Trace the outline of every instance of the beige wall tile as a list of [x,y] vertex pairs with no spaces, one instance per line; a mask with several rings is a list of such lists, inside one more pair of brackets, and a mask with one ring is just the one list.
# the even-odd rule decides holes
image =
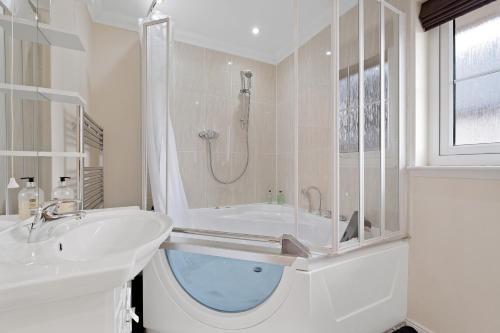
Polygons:
[[[204,151],[184,152],[178,152],[179,165],[188,203],[190,208],[197,208],[206,207],[207,199],[205,188],[207,180],[207,170],[205,166],[207,166],[207,159]],[[200,166],[194,168],[193,166]]]
[[175,89],[174,106],[171,112],[173,125],[175,130],[177,149],[180,151],[194,151],[203,149],[204,145],[203,141],[199,138],[198,133],[205,129],[206,119],[206,103],[204,94],[197,92],[192,92],[179,89]]
[[[178,150],[183,157],[181,173],[191,208],[221,206],[265,201],[267,192],[271,185],[274,190],[276,179],[276,66],[216,51],[181,43],[175,43],[174,84],[171,109]],[[213,161],[215,174],[223,180],[231,180],[240,174],[245,164],[246,148],[246,129],[241,127],[241,119],[247,115],[248,98],[240,94],[241,85],[240,74],[241,70],[252,70],[254,74],[251,104],[249,137],[250,147],[250,158],[249,167],[244,176],[234,184],[228,185],[221,184],[214,180],[209,169],[208,148],[206,143],[198,137],[198,132],[204,129],[212,129],[218,132],[219,136],[213,143]]]
[[183,90],[195,92],[203,92],[205,85],[204,75],[205,71],[205,49],[183,43],[177,42],[175,44],[173,55],[174,53],[173,66],[175,91],[179,90]]

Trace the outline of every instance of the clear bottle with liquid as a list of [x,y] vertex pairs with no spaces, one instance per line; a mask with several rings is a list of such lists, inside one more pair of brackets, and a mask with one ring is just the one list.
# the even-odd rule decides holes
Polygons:
[[[69,186],[67,180],[72,178],[64,176],[59,178],[60,182],[58,187],[54,188],[52,192],[52,200],[75,200],[75,193],[73,189]],[[62,203],[58,208],[58,213],[62,213],[62,214],[74,211],[75,209],[75,203]]]
[[37,188],[34,177],[24,177],[20,178],[26,181],[25,187],[19,191],[18,196],[18,212],[20,219],[24,220],[36,214],[36,211],[40,205],[44,202],[44,192],[41,188]]
[[284,205],[285,203],[285,196],[282,190],[279,190],[279,191],[277,195],[277,204],[280,205]]
[[269,204],[273,204],[273,197],[272,190],[270,189],[267,194],[267,203]]

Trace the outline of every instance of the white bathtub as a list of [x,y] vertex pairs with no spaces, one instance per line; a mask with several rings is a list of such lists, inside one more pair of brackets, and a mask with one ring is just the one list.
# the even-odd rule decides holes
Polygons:
[[[270,204],[250,204],[227,207],[194,209],[190,211],[191,215],[191,220],[190,227],[204,229],[271,236],[280,236],[285,233],[290,234],[295,234],[294,212],[293,207]],[[299,229],[298,237],[305,245],[326,246],[331,243],[332,233],[332,224],[330,219],[307,213],[303,211],[299,211]],[[341,222],[340,233],[343,234],[347,225],[345,222]]]
[[[150,333],[219,333],[233,331],[252,333],[282,332],[293,333],[382,333],[406,319],[406,305],[408,246],[407,241],[397,241],[368,248],[340,256],[315,256],[308,260],[300,259],[294,264],[284,267],[277,286],[267,299],[257,306],[246,311],[234,313],[216,311],[193,299],[179,283],[170,266],[164,252],[160,251],[144,272],[144,324]],[[275,236],[285,233],[294,233],[293,212],[291,208],[272,205],[258,204],[217,209],[199,209],[191,211],[193,219],[190,226],[195,228]],[[317,245],[328,245],[332,234],[330,220],[301,212],[299,237],[302,242]],[[228,271],[234,266],[229,258],[223,263]],[[206,276],[208,284],[212,277]],[[346,227],[342,223],[341,232]],[[195,276],[202,280],[206,277]]]

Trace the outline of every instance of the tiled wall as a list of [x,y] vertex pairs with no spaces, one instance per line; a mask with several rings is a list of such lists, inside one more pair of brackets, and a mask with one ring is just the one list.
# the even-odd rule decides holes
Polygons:
[[[300,48],[298,53],[299,65],[299,109],[297,115],[294,111],[295,99],[294,58],[292,54],[277,65],[278,94],[277,99],[278,124],[277,131],[278,139],[277,152],[278,174],[277,182],[278,190],[284,190],[286,202],[290,204],[294,204],[294,183],[295,119],[298,115],[298,153],[299,191],[313,185],[319,188],[322,194],[323,209],[331,209],[331,77],[330,73],[331,63],[331,55],[327,52],[331,50],[331,40],[330,27],[327,27],[313,37]],[[319,208],[319,198],[316,192],[311,192],[313,209]],[[309,206],[306,198],[303,194],[299,194],[299,206],[305,209]]]
[[[182,177],[190,208],[209,207],[259,202],[265,202],[269,190],[276,191],[276,66],[204,48],[176,42],[174,49],[174,83],[171,110]],[[219,184],[212,178],[208,165],[208,149],[206,143],[197,136],[200,131],[206,129],[217,130],[219,136],[213,148],[214,168],[218,177],[227,180],[240,174],[245,164],[245,130],[241,128],[240,119],[246,111],[247,98],[239,94],[241,87],[240,70],[250,70],[254,73],[251,106],[249,135],[250,143],[250,162],[248,170],[240,180],[230,185]]]
[[[276,66],[176,41],[174,55],[174,85],[171,109],[183,182],[191,208],[231,205],[266,201],[269,189],[276,196],[277,191],[283,191],[286,203],[293,204],[295,168],[294,158],[295,146],[295,100],[294,55],[290,55]],[[313,185],[319,187],[323,196],[323,209],[330,209],[331,131],[331,100],[330,55],[330,28],[328,27],[316,35],[301,47],[299,53],[299,164],[299,189],[306,188]],[[241,87],[240,70],[252,70],[254,74],[250,130],[250,163],[248,171],[241,180],[231,185],[218,184],[209,173],[207,144],[197,136],[202,129],[214,129],[220,134],[213,148],[215,171],[220,178],[227,179],[237,176],[243,167],[245,160],[245,134],[240,125],[240,119],[246,107],[246,100],[238,93]],[[300,193],[298,202],[302,208],[308,208],[306,197]],[[319,206],[318,197],[314,192],[312,196],[314,210]]]
[[[174,86],[172,114],[183,181],[191,208],[231,205],[266,201],[268,190],[284,192],[286,204],[295,204],[295,149],[296,121],[298,121],[298,161],[299,191],[312,186],[318,187],[322,194],[322,209],[331,209],[332,112],[331,107],[331,27],[326,27],[301,46],[298,53],[299,69],[299,111],[295,112],[294,54],[290,55],[275,66],[203,48],[176,42],[174,61]],[[245,137],[239,121],[245,109],[245,100],[238,94],[241,87],[240,70],[252,70],[255,74],[250,127],[250,166],[244,177],[233,185],[220,185],[212,177],[209,170],[206,143],[198,137],[198,132],[204,129],[215,129],[220,135],[214,147],[215,169],[220,178],[226,179],[237,176],[243,166],[245,155]],[[349,218],[357,210],[358,194],[358,153],[346,153],[340,155],[340,171],[342,178],[340,185],[341,204],[340,213]],[[365,196],[367,218],[378,225],[379,215],[379,174],[379,152],[368,152],[366,156],[366,185],[370,193]],[[309,206],[307,198],[299,192],[299,206],[306,210]],[[313,209],[319,208],[319,196],[311,191]],[[342,63],[349,64],[349,57],[343,54]],[[348,39],[355,40],[353,35],[347,37],[343,44],[348,44]],[[387,170],[389,179],[393,178],[392,170]],[[367,49],[376,54],[371,44]],[[347,53],[356,54],[346,46]],[[356,63],[356,59],[351,59],[351,66]]]

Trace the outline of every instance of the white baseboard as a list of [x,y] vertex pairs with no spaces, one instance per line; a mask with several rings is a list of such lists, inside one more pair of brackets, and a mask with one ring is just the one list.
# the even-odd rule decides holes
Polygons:
[[418,333],[436,333],[424,326],[411,319],[407,318],[406,322],[408,326],[412,327],[418,331]]

